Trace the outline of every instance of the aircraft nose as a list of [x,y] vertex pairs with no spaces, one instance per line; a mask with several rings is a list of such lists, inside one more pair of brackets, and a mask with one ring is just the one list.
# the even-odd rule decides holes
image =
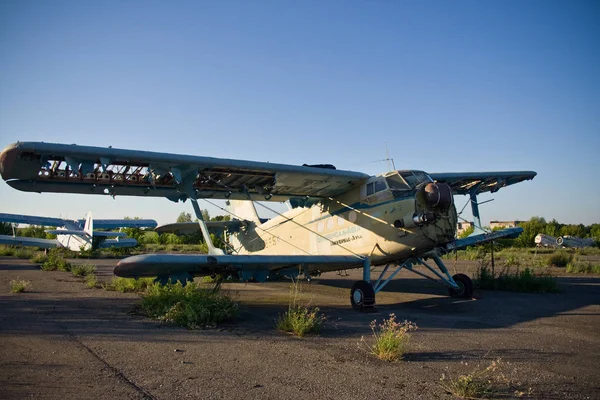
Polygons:
[[452,203],[452,193],[451,189],[449,185],[445,183],[428,183],[424,188],[424,192],[427,205],[431,208],[447,209]]

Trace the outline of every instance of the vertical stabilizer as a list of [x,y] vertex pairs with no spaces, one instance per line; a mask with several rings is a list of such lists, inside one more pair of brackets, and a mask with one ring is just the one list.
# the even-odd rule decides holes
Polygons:
[[228,210],[233,214],[232,216],[237,219],[250,221],[260,225],[260,220],[253,201],[247,200],[229,200]]
[[91,236],[93,236],[93,228],[94,230],[93,224],[93,220],[92,213],[91,211],[87,214],[84,227],[84,232]]

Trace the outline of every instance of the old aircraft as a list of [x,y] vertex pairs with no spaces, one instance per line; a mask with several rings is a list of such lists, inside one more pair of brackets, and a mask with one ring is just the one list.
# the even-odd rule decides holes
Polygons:
[[[20,191],[164,197],[176,202],[190,199],[209,250],[207,255],[166,255],[152,254],[129,257],[120,261],[113,272],[122,277],[156,276],[160,282],[190,280],[194,276],[221,273],[238,273],[243,280],[265,281],[271,272],[295,277],[301,272],[306,278],[328,271],[362,267],[363,279],[353,285],[350,295],[351,306],[361,310],[374,307],[376,294],[403,268],[446,285],[453,296],[471,297],[473,290],[471,279],[463,274],[451,275],[439,256],[452,250],[502,237],[518,235],[523,229],[517,227],[489,233],[482,233],[460,240],[455,239],[457,217],[453,194],[469,195],[476,226],[481,227],[477,195],[484,192],[495,192],[503,187],[534,178],[536,173],[532,171],[504,172],[428,173],[415,170],[394,171],[372,176],[359,172],[339,170],[328,164],[303,166],[109,148],[33,142],[20,142],[7,146],[0,154],[0,172],[7,184]],[[214,246],[197,200],[228,199],[231,216],[238,221],[240,227],[228,236],[233,249],[227,253]],[[290,209],[265,222],[258,219],[255,206],[267,207],[269,201],[288,202]],[[373,285],[371,279],[371,266],[386,265]],[[428,269],[436,278],[426,275],[418,265]],[[437,268],[429,264],[432,259]]]
[[[0,222],[54,227],[57,229],[46,230],[47,233],[55,234],[58,238],[54,239],[33,238],[17,236],[13,226],[13,235],[0,235],[0,244],[27,246],[42,248],[64,247],[74,251],[84,251],[92,249],[113,247],[120,248],[133,247],[137,245],[136,239],[127,237],[126,233],[122,232],[106,231],[106,229],[125,228],[153,228],[157,226],[157,221],[150,219],[93,219],[91,211],[84,220],[73,220],[58,218],[24,215],[0,213]],[[117,239],[108,239],[112,237]]]

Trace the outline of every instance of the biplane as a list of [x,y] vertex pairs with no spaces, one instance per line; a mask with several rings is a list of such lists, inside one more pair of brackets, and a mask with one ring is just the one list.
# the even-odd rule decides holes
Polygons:
[[18,236],[13,224],[13,235],[0,235],[0,244],[45,248],[64,247],[74,251],[83,251],[102,248],[120,248],[133,247],[137,245],[136,239],[127,237],[126,232],[116,231],[108,231],[108,229],[125,228],[154,228],[158,225],[154,219],[94,219],[90,211],[84,220],[75,220],[37,216],[0,213],[0,222],[15,224],[24,224],[56,228],[46,230],[47,233],[56,235],[56,239],[49,239]]
[[[473,290],[471,279],[463,274],[451,275],[441,259],[441,255],[460,248],[518,234],[523,230],[519,227],[486,233],[481,228],[477,196],[534,178],[536,173],[531,171],[444,173],[428,173],[417,170],[398,170],[371,176],[361,172],[340,170],[329,164],[297,166],[293,165],[121,149],[33,142],[19,142],[6,147],[0,154],[0,173],[8,185],[21,191],[70,193],[118,196],[164,197],[176,202],[189,200],[198,219],[197,226],[207,243],[209,254],[195,255],[148,254],[124,258],[114,269],[115,275],[123,277],[155,276],[161,282],[189,281],[195,276],[235,273],[243,280],[265,281],[272,274],[295,277],[302,273],[307,279],[327,271],[362,268],[362,279],[353,284],[350,294],[350,302],[354,308],[362,310],[374,307],[376,294],[404,268],[446,286],[452,296],[471,297]],[[199,199],[228,201],[227,210],[236,224],[228,227],[229,248],[226,252],[214,245],[198,204]],[[475,224],[480,230],[466,239],[457,240],[455,236],[458,217],[453,195],[469,195]],[[290,209],[280,213],[270,208],[277,216],[266,221],[259,219],[256,206],[268,208],[269,202],[286,202]],[[378,278],[371,281],[371,266],[384,266]]]

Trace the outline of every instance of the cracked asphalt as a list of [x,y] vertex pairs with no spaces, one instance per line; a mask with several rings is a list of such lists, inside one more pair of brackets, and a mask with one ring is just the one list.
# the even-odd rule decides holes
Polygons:
[[[241,311],[238,319],[215,330],[195,331],[169,326],[145,318],[134,313],[140,296],[87,288],[82,280],[63,272],[44,272],[26,260],[0,257],[0,399],[306,399],[380,399],[403,398],[443,399],[453,398],[440,385],[441,375],[457,377],[500,358],[504,383],[498,386],[496,396],[547,399],[600,399],[600,276],[564,276],[559,278],[561,294],[525,294],[502,292],[477,292],[474,300],[460,300],[447,297],[445,288],[404,271],[378,297],[378,310],[371,314],[356,313],[349,308],[349,288],[360,275],[360,271],[351,271],[347,277],[331,272],[303,286],[304,299],[321,308],[328,319],[320,335],[300,339],[275,331],[273,321],[287,306],[289,284],[282,282],[262,284],[229,284],[224,287],[240,304]],[[376,360],[358,346],[362,335],[369,339],[371,321],[386,318],[391,312],[418,325],[403,361],[392,363]],[[79,262],[97,264],[100,279],[110,279],[112,268],[118,260],[85,260]],[[18,294],[9,294],[9,281],[17,278],[31,281],[30,291]],[[466,262],[455,266],[459,272],[471,272],[472,265]]]

